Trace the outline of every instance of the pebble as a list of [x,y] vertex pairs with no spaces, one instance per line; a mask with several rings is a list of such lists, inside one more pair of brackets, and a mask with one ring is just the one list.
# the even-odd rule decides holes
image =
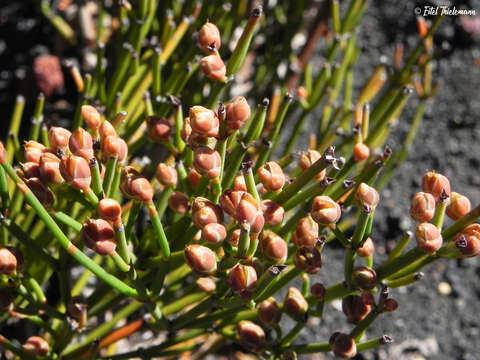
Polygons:
[[441,295],[446,296],[450,295],[452,291],[451,285],[449,283],[445,282],[440,282],[438,285],[438,291]]

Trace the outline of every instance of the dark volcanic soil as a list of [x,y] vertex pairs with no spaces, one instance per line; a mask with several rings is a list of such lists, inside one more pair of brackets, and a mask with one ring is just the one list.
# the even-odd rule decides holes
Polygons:
[[[480,203],[480,123],[477,118],[480,111],[480,66],[473,61],[480,58],[479,33],[474,40],[461,28],[458,17],[448,17],[440,29],[437,43],[443,50],[435,64],[434,77],[442,84],[438,96],[429,106],[423,123],[406,162],[398,170],[396,175],[382,193],[382,203],[377,211],[373,237],[379,249],[406,230],[412,230],[415,226],[408,216],[409,198],[420,189],[420,179],[425,170],[432,169],[447,175],[451,181],[453,190],[468,195],[474,205]],[[391,290],[392,296],[401,304],[397,312],[381,317],[368,332],[369,337],[388,334],[394,338],[394,344],[377,351],[358,355],[359,359],[478,359],[480,352],[479,334],[480,330],[480,260],[476,258],[462,261],[440,261],[425,269],[425,276],[421,282],[402,290]],[[1,134],[5,134],[7,124],[6,117],[10,116],[15,94],[26,89],[22,85],[31,65],[31,56],[54,46],[51,40],[52,30],[33,8],[35,2],[26,1],[4,5],[0,1],[0,108],[3,118],[0,125]],[[389,0],[374,0],[366,13],[359,39],[365,46],[356,68],[356,83],[360,86],[371,72],[381,55],[391,58],[395,41],[401,41],[411,48],[416,40],[415,18],[413,8],[417,5],[424,6],[424,2]],[[312,322],[299,338],[298,342],[327,341],[332,331],[349,329],[338,303],[326,307],[324,323]],[[318,278],[327,285],[339,281],[343,273],[343,252],[330,248],[325,250],[324,268]],[[403,139],[417,103],[417,99],[412,98],[400,120],[389,145],[395,150]],[[475,10],[480,16],[480,0],[454,1],[456,6]],[[452,286],[449,295],[441,295],[437,287],[442,281]],[[13,11],[15,22],[8,11]]]

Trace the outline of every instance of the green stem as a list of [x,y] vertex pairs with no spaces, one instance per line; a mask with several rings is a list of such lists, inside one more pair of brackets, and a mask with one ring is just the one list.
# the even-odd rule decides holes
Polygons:
[[117,157],[110,157],[107,162],[106,170],[104,178],[103,185],[104,192],[106,197],[110,197],[111,187],[115,175],[117,162]]
[[10,125],[8,135],[6,142],[7,160],[10,163],[12,163],[14,156],[14,149],[15,147],[14,140],[11,136],[17,137],[20,129],[21,121],[25,105],[25,98],[21,95],[17,95],[15,104],[14,108],[10,122]]
[[404,250],[410,241],[412,237],[412,233],[408,230],[397,243],[395,247],[389,255],[389,256],[386,262],[387,263],[398,257]]
[[103,188],[99,164],[96,158],[92,158],[89,163],[90,165],[92,181],[91,185],[92,189],[96,196],[100,196],[103,192]]
[[149,202],[151,203],[146,204],[149,214],[156,237],[157,242],[160,250],[164,258],[167,259],[170,257],[170,247],[167,239],[158,213],[153,202]]

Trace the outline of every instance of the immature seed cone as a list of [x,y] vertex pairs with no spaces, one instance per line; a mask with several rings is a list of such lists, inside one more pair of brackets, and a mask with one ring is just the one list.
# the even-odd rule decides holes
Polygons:
[[341,216],[341,210],[340,205],[328,196],[316,196],[313,201],[312,208],[310,214],[313,220],[320,224],[325,225],[329,225],[336,224],[339,220]]
[[106,162],[111,158],[116,158],[118,159],[121,148],[120,150],[121,145],[119,139],[119,137],[115,135],[109,135],[107,136],[102,138],[101,144],[102,156],[103,161]]
[[365,183],[361,183],[358,187],[355,194],[355,200],[361,209],[362,208],[367,207],[373,211],[378,204],[380,199],[377,190]]
[[251,114],[251,110],[246,99],[242,96],[238,96],[227,105],[226,110],[226,125],[229,130],[234,131],[240,129],[249,119]]
[[330,345],[335,356],[342,358],[353,358],[357,352],[355,340],[346,334],[336,332],[332,335],[329,341]]
[[238,247],[241,233],[241,229],[237,229],[233,231],[227,241],[230,245],[234,247]]
[[395,311],[398,307],[398,302],[395,300],[391,298],[389,298],[385,300],[383,306],[383,311],[387,312],[391,312]]
[[198,244],[194,244],[186,247],[184,253],[186,262],[191,269],[198,275],[202,276],[206,276],[211,275],[215,273],[217,269],[217,265],[215,253],[207,247]]
[[66,182],[76,189],[88,189],[90,185],[91,181],[91,171],[88,162],[82,157],[77,156],[73,155],[70,155],[65,157],[61,160],[59,168],[62,176]]
[[60,150],[66,153],[68,148],[69,139],[71,135],[70,131],[64,128],[60,127],[51,127],[48,132],[48,136],[50,145],[50,149],[54,152]]
[[51,152],[44,152],[40,158],[39,166],[41,178],[44,182],[55,184],[61,184],[64,180],[60,172],[60,159]]
[[163,186],[168,187],[175,187],[177,183],[178,179],[177,171],[176,171],[175,167],[168,165],[164,163],[159,163],[156,170],[156,175],[155,173],[156,178]]
[[286,261],[288,253],[288,247],[285,241],[279,236],[273,232],[269,230],[264,230],[260,236],[260,244],[262,251],[263,256],[269,261],[275,264],[282,264]]
[[225,239],[227,235],[227,232],[225,228],[222,224],[214,223],[208,223],[202,230],[202,238],[206,241],[212,244],[218,244],[222,243]]
[[168,120],[162,118],[158,116],[153,115],[147,117],[146,121],[147,127],[147,131],[150,138],[153,142],[160,143],[165,143],[169,141],[171,130],[172,128]]
[[293,241],[297,248],[302,248],[304,247],[311,248],[315,247],[318,241],[318,234],[319,228],[317,223],[309,216],[300,219],[297,225],[296,230],[293,235]]
[[206,55],[211,54],[220,49],[221,45],[221,36],[218,27],[214,24],[207,21],[201,28],[198,33],[197,40],[199,46]]
[[21,169],[17,172],[19,176],[23,179],[38,178],[40,177],[40,168],[38,163],[32,162],[28,162],[20,164]]
[[252,293],[256,283],[257,279],[257,273],[254,267],[247,265],[237,264],[229,271],[227,281],[231,289],[240,296],[244,297],[248,297]]
[[447,177],[435,172],[431,171],[426,173],[425,173],[422,179],[422,187],[423,191],[429,193],[433,195],[435,199],[435,201],[439,201],[443,190],[448,197],[451,191],[450,190],[450,183]]
[[262,328],[256,324],[250,321],[246,320],[241,320],[237,325],[237,331],[239,338],[240,344],[248,350],[254,352],[258,352],[262,350],[265,344],[265,334]]
[[281,167],[274,161],[268,162],[258,169],[257,173],[259,179],[267,191],[276,191],[281,190],[285,183],[285,176]]
[[82,128],[79,128],[73,132],[69,139],[69,148],[71,152],[75,155],[82,157],[87,160],[94,158],[93,141],[92,137],[89,132]]
[[46,209],[49,209],[53,204],[55,200],[53,192],[46,186],[44,184],[39,178],[32,178],[24,180],[27,186],[33,193]]
[[202,137],[217,137],[219,133],[219,120],[215,112],[211,110],[201,106],[196,106],[190,107],[189,113],[191,132]]
[[190,117],[185,117],[184,119],[184,123],[182,128],[180,134],[183,140],[187,143],[189,143],[189,139],[192,133],[192,129],[190,119]]
[[0,274],[6,275],[10,275],[15,273],[17,268],[17,259],[15,255],[9,248],[5,247],[0,247]]
[[298,321],[304,320],[308,310],[308,303],[305,299],[300,291],[296,288],[290,287],[286,295],[284,302],[284,311],[290,316],[294,319]]
[[188,176],[188,180],[189,182],[194,188],[198,186],[201,180],[201,174],[200,174],[193,168],[192,167],[189,171]]
[[226,190],[221,196],[219,202],[223,210],[232,217],[240,224],[245,223],[250,225],[250,232],[256,234],[262,230],[264,225],[264,218],[260,206],[254,197],[247,192],[235,190]]
[[39,89],[47,98],[51,96],[54,92],[63,88],[64,86],[64,79],[61,67],[60,58],[59,60],[58,56],[45,54],[36,57],[33,64],[33,73],[35,77],[36,82]]
[[223,223],[223,213],[221,208],[207,199],[202,197],[196,197],[193,202],[192,209],[192,220],[195,225],[201,229],[207,225],[211,223]]
[[279,307],[276,301],[272,296],[259,304],[258,309],[258,315],[261,322],[265,325],[270,327],[274,327],[278,325],[282,316],[282,312]]
[[375,304],[373,296],[371,293],[363,293],[360,295],[351,295],[347,296],[342,299],[342,310],[346,316],[349,322],[356,324],[365,318],[370,312]]
[[457,220],[465,215],[470,212],[471,208],[471,204],[469,199],[465,196],[455,192],[452,192],[451,194],[449,206],[448,204],[446,211],[447,216],[453,220]]
[[469,225],[461,232],[455,236],[454,240],[453,240],[459,252],[459,257],[463,258],[472,257],[476,256],[480,254],[480,224],[475,223],[470,225]]
[[118,152],[117,157],[117,161],[118,163],[122,163],[127,159],[128,153],[128,146],[126,142],[122,138],[118,138],[119,151]]
[[235,177],[233,185],[233,189],[236,190],[247,191],[247,187],[245,181],[245,179],[243,175],[239,175]]
[[49,351],[49,345],[47,341],[41,337],[37,336],[30,336],[22,346],[25,351],[34,356],[37,356],[42,357],[47,355]]
[[371,268],[365,266],[361,266],[356,268],[352,271],[352,283],[362,291],[368,291],[373,290],[376,286],[376,281],[377,279],[375,270]]
[[204,74],[206,76],[215,81],[226,82],[226,69],[225,65],[223,61],[219,56],[215,55],[208,55],[200,60],[200,68]]
[[99,130],[100,136],[102,140],[106,138],[108,136],[118,136],[118,135],[114,127],[109,121],[105,120],[101,123]]
[[97,109],[94,107],[90,105],[83,105],[81,108],[81,114],[83,119],[88,127],[95,133],[99,130],[101,122],[101,116]]
[[284,208],[271,200],[266,199],[261,202],[261,208],[266,223],[271,226],[274,226],[282,223],[284,218],[285,213]]
[[86,246],[101,255],[110,255],[115,250],[116,246],[115,233],[113,228],[106,220],[100,219],[88,219],[83,225],[81,232],[81,236],[83,241]]
[[313,296],[319,301],[323,301],[325,297],[326,293],[326,289],[323,284],[319,283],[314,283],[311,287],[310,291],[312,295]]
[[103,219],[108,221],[114,223],[121,217],[122,211],[121,205],[114,199],[108,198],[104,198],[99,201],[97,208],[98,215]]
[[[299,164],[302,170],[306,170],[314,163],[319,160],[322,156],[318,151],[314,150],[309,150],[307,151],[302,153],[301,157],[300,158]],[[315,180],[319,181],[323,180],[326,174],[326,169],[325,169],[320,172],[320,173],[316,175]]]
[[359,162],[366,159],[370,156],[370,150],[368,146],[362,143],[356,143],[353,150],[353,155],[355,162]]
[[194,152],[194,161],[193,165],[198,172],[204,176],[210,179],[216,178],[220,175],[221,167],[221,159],[220,155],[216,150],[212,150],[207,147],[198,147]]
[[322,265],[321,254],[317,248],[309,248],[303,247],[305,248],[299,248],[296,252],[293,259],[295,266],[299,269],[309,274],[314,274],[319,271]]
[[415,236],[416,234],[417,245],[419,249],[428,254],[432,255],[442,246],[443,242],[442,236],[440,230],[434,225],[430,223],[422,223],[418,225],[417,224]]
[[206,293],[211,293],[215,292],[216,288],[216,284],[214,280],[212,278],[208,277],[201,277],[196,280],[196,282],[197,286],[201,289],[200,290]]
[[180,214],[184,214],[188,212],[190,204],[187,196],[181,192],[176,191],[174,192],[173,192],[168,201],[169,207],[176,212]]
[[419,222],[426,222],[430,221],[433,217],[435,212],[435,200],[434,196],[429,193],[422,192],[418,192],[418,193],[414,195],[411,201],[410,214],[413,219]]
[[360,248],[357,249],[356,254],[360,257],[365,258],[369,256],[373,255],[373,254],[375,250],[375,246],[373,240],[369,237],[368,237]]
[[24,145],[24,152],[25,158],[27,162],[33,162],[38,164],[42,155],[47,149],[44,145],[38,142],[31,140],[30,141],[26,141]]
[[146,203],[152,202],[153,194],[153,188],[149,181],[137,172],[134,168],[129,166],[125,166],[121,171],[120,189],[125,196],[132,199]]

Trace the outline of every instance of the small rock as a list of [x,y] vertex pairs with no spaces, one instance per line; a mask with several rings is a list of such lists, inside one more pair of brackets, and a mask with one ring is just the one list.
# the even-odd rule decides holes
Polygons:
[[440,282],[438,285],[438,291],[441,295],[446,296],[450,295],[452,291],[451,285],[449,283],[445,282]]

